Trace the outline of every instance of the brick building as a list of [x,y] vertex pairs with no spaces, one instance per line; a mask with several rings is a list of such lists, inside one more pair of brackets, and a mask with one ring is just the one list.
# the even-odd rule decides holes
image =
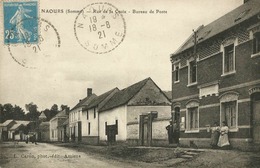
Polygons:
[[260,58],[260,0],[249,0],[237,8],[209,24],[205,26],[200,26],[184,43],[176,52],[171,55],[172,69],[172,110],[175,119],[180,126],[180,143],[187,146],[193,144],[203,147],[208,147],[210,143],[210,135],[209,128],[216,122],[227,121],[230,130],[229,135],[231,145],[236,148],[242,148],[254,145],[260,142]]

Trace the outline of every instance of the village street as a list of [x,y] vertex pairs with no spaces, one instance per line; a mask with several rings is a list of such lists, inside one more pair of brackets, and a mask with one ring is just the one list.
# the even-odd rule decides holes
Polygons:
[[106,167],[113,168],[130,167],[128,168],[134,167],[138,167],[138,165],[132,165],[128,163],[124,163],[93,156],[80,152],[62,147],[58,147],[51,144],[40,143],[36,145],[31,143],[26,144],[25,142],[21,142],[16,145],[12,142],[7,142],[3,143],[0,143],[0,168],[18,168],[16,167],[23,168],[70,168],[87,167],[91,168]]
[[[183,168],[190,167],[196,167],[200,168],[213,167],[223,168],[228,167],[245,168],[243,167],[254,168],[260,167],[260,157],[259,152],[246,152],[234,150],[220,150],[204,149],[178,148],[148,147],[121,147],[115,146],[111,147],[103,146],[93,146],[69,143],[65,144],[61,143],[50,144],[46,143],[39,143],[36,145],[31,143],[27,144],[23,141],[16,145],[12,142],[0,143],[0,168],[36,168],[63,168],[90,167],[94,168],[103,167],[123,167],[127,168],[136,167],[179,167]],[[180,155],[176,157],[176,151],[180,151]]]

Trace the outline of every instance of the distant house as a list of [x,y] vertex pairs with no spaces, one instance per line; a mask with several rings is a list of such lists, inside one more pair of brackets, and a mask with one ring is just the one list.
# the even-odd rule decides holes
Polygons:
[[8,140],[8,132],[11,127],[15,124],[15,121],[13,120],[6,120],[6,121],[0,124],[0,130],[1,140],[6,141]]
[[90,144],[98,144],[99,140],[99,126],[98,121],[99,123],[99,109],[103,107],[108,100],[117,92],[120,90],[117,88],[115,88],[99,96],[93,98],[88,105],[84,108],[83,107],[82,116],[82,142],[84,142]]
[[50,129],[49,127],[50,125],[46,115],[44,112],[41,112],[40,117],[39,115],[39,120],[38,125],[39,123],[38,130],[38,141],[40,141],[45,142],[50,140]]
[[29,130],[28,125],[29,127],[30,121],[25,121],[15,120],[15,124],[10,128],[8,132],[9,138],[9,139],[16,140],[26,140],[26,135],[28,134]]
[[[96,97],[96,95],[94,94],[92,94],[92,89],[90,88],[88,88],[87,93],[87,97],[81,100],[79,100],[79,103],[69,111],[69,127],[70,137],[70,141],[75,141],[80,142],[82,139],[82,109],[88,105],[90,103],[92,99]],[[85,118],[84,118],[85,120],[87,119]]]
[[66,121],[68,117],[68,113],[67,109],[63,109],[65,110],[61,111],[57,114],[49,121],[50,127],[50,141],[64,141],[64,131],[60,126]]
[[39,130],[38,137],[39,135],[38,139],[39,138],[38,140],[42,142],[46,142],[50,141],[50,122],[48,121],[44,121],[46,122],[41,122],[39,126]]
[[30,127],[30,121],[14,120],[6,120],[4,123],[0,124],[1,138],[1,139],[5,141],[6,140],[25,140],[25,136],[28,132]]
[[227,122],[229,129],[229,138],[231,145],[235,148],[241,148],[260,143],[260,117],[259,113],[260,107],[260,0],[247,0],[244,4],[207,25],[199,27],[180,47],[176,52],[171,55],[172,69],[172,100],[174,117],[180,126],[180,143],[187,146],[194,144],[200,147],[210,147],[210,129],[216,121],[220,125],[223,121]]
[[62,131],[63,131],[64,137],[63,142],[69,142],[69,134],[70,136],[69,127],[69,118],[68,118],[60,125],[59,126]]
[[130,144],[137,145],[156,145],[169,143],[167,141],[167,133],[165,128],[169,123],[170,118],[171,120],[171,102],[163,92],[154,82],[151,78],[148,78],[119,91],[118,91],[106,102],[104,106],[99,109],[99,133],[100,143],[105,143],[126,142]]
[[0,130],[1,140],[5,141],[8,140],[8,136],[9,138],[8,133],[9,129],[16,123],[14,120],[6,120],[5,122],[0,124]]

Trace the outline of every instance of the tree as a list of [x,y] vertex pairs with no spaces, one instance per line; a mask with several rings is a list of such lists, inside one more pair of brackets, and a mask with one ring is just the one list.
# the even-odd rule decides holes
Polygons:
[[3,123],[5,121],[4,114],[4,107],[1,103],[0,106],[0,123]]
[[63,105],[62,103],[61,108],[62,111],[66,109],[69,109],[68,105]]
[[24,110],[20,107],[16,105],[14,107],[12,104],[8,103],[3,105],[1,103],[0,106],[0,123],[6,122],[5,121],[10,119],[19,120],[23,120],[25,119],[25,115]]
[[53,104],[51,108],[49,110],[48,108],[43,111],[42,111],[46,116],[48,121],[55,116],[58,112],[58,105],[57,104]]
[[9,119],[12,119],[13,107],[13,105],[9,103],[5,104],[1,107],[2,113],[1,111],[2,115],[1,113],[1,118],[2,122],[3,122]]
[[55,111],[58,112],[58,106],[59,105],[55,104],[51,107],[51,111]]
[[25,105],[26,110],[29,111],[26,115],[26,119],[30,121],[34,121],[38,120],[38,118],[40,114],[37,110],[38,106],[37,108],[37,105],[32,102],[30,103]]
[[24,110],[20,107],[16,105],[15,105],[13,109],[12,118],[15,120],[24,120],[25,118],[25,114]]

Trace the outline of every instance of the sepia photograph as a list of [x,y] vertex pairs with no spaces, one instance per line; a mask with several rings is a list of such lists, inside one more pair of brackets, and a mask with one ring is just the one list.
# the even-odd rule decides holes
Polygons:
[[0,168],[111,168],[144,168],[171,167],[186,168],[190,167],[205,168],[213,167],[256,168],[260,167],[260,0],[145,0],[141,1],[135,0],[73,0],[0,0]]

